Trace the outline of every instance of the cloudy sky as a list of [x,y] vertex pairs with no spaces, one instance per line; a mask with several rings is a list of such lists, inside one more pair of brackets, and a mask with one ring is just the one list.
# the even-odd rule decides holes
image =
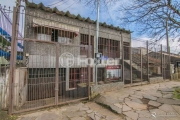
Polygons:
[[[70,11],[70,13],[75,14],[75,15],[80,14],[81,16],[86,18],[89,17],[94,20],[96,20],[96,11],[95,6],[86,6],[82,3],[77,2],[77,0],[28,0],[31,2],[39,3],[41,2],[46,6],[52,7],[50,8],[56,7],[60,10],[65,11]],[[118,19],[119,16],[123,16],[123,13],[121,13],[117,10],[123,5],[128,4],[129,0],[117,0],[116,4],[110,4],[107,6],[101,6],[100,9],[100,22],[105,22],[108,24],[113,24],[114,26],[118,26],[121,28],[123,27],[118,23],[120,23],[120,19]],[[132,36],[132,45],[136,47],[143,47],[145,46],[145,42],[140,42],[143,41],[151,39],[149,38],[145,35],[138,35],[136,31],[136,25],[132,24],[133,25],[126,26],[125,30],[126,29],[132,31],[133,31]],[[179,43],[170,39],[171,52],[176,52],[176,53],[180,52],[180,50]],[[10,5],[11,9],[15,6],[15,1],[17,0],[0,0],[0,3],[3,7],[5,4],[6,8]],[[166,40],[162,40],[159,44],[164,44],[162,45],[166,46]],[[103,4],[102,2],[101,4]],[[165,47],[164,48],[165,50]]]

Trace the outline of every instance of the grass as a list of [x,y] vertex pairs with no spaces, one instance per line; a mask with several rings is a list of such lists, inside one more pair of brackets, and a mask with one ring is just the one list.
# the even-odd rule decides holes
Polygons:
[[3,120],[15,120],[19,117],[13,115],[9,115],[8,116],[7,111],[4,111],[0,110],[0,119]]
[[177,87],[174,91],[174,97],[178,99],[180,99],[180,86],[178,89]]

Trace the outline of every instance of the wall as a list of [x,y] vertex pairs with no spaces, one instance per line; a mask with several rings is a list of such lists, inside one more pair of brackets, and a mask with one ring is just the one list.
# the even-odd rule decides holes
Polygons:
[[123,88],[124,87],[124,83],[122,82],[116,82],[114,83],[105,84],[99,85],[91,86],[91,97],[93,98],[99,94],[112,91],[119,90]]
[[[51,20],[62,23],[72,25],[78,27],[79,27],[79,32],[84,34],[88,34],[89,33],[88,29],[90,24],[91,28],[91,35],[95,36],[96,34],[96,25],[94,24],[89,23],[84,21],[80,21],[76,19],[74,19],[64,16],[53,14],[39,9],[36,9],[27,7],[26,9],[26,13],[33,16],[26,16],[26,20],[25,25],[28,29],[25,29],[25,36],[28,37],[35,38],[36,36],[37,35],[33,34],[32,20],[34,15],[35,16],[37,17],[35,18],[39,18]],[[122,32],[109,28],[101,26],[99,28],[99,37],[109,38],[110,39],[117,40],[121,40],[121,34],[120,34],[121,32],[124,39],[122,40],[128,42],[132,41],[129,39],[131,38],[130,34]],[[78,44],[78,41],[77,42]]]
[[163,77],[153,77],[149,78],[149,80],[150,84],[163,82],[164,81]]
[[16,68],[15,72],[14,87],[14,94],[13,98],[14,102],[13,100],[14,104],[14,107],[18,108],[17,109],[23,105],[26,101],[27,95],[27,68]]
[[0,78],[0,109],[6,109],[8,104],[9,90],[9,86],[8,88],[9,84],[8,86],[9,82],[8,84],[9,76],[9,68],[6,68],[2,70],[1,66],[0,68],[1,69]]
[[[87,22],[81,21],[64,16],[56,15],[57,14],[51,15],[53,14],[39,9],[31,8],[27,7],[26,12],[28,15],[26,15],[25,20],[25,38],[29,38],[36,39],[37,34],[35,32],[33,26],[33,17],[34,15],[34,18],[38,18],[55,21],[61,23],[68,24],[74,26],[79,27],[79,32],[83,34],[88,34],[89,32],[89,25],[91,26],[91,30],[90,32],[94,37],[94,53],[96,50],[96,41],[95,37],[96,33],[96,28],[95,24],[92,24]],[[54,67],[55,63],[55,54],[54,45],[45,45],[41,43],[35,43],[33,42],[30,44],[26,42],[25,43],[25,53],[29,53],[30,55],[30,61],[28,66],[38,68],[47,67],[51,68]],[[120,50],[121,51],[122,48],[121,43],[121,36],[122,34],[123,41],[129,42],[131,41],[131,37],[130,34],[121,32],[116,30],[101,26],[100,25],[99,31],[100,29],[99,36],[100,37],[107,38],[120,41]],[[64,52],[68,52],[73,54],[75,57],[80,55],[80,48],[76,47],[68,46],[61,47],[63,46],[61,46],[59,51],[60,55]],[[79,45],[80,43],[80,35],[78,35],[78,36],[74,38],[73,43],[75,45]],[[42,63],[43,60],[40,59],[49,60],[51,60],[51,63],[46,61],[45,63]],[[52,52],[50,54],[48,50],[52,50]],[[120,52],[120,59],[122,54],[121,52]],[[45,48],[49,47],[48,48],[48,49]],[[36,50],[35,51],[35,52],[32,51]],[[39,56],[40,54],[41,56],[41,57]],[[28,16],[31,15],[32,15],[32,16]]]
[[[14,104],[12,105],[16,108],[17,108],[21,106],[26,102],[27,88],[27,69],[25,68],[18,68],[15,70],[15,74],[14,78],[15,77],[14,81],[13,100]],[[0,108],[2,109],[6,109],[8,105],[9,97],[9,82],[8,84],[9,78],[9,69],[6,69],[5,73],[2,77],[2,75],[0,75]]]

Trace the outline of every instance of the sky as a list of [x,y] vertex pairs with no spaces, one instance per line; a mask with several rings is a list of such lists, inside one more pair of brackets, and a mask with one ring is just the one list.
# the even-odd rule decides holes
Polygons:
[[[39,3],[41,2],[46,6],[52,7],[50,8],[56,7],[60,10],[64,11],[64,12],[68,11],[71,13],[76,15],[79,14],[83,17],[85,18],[90,17],[90,19],[95,20],[96,20],[96,8],[91,6],[86,6],[82,3],[77,2],[77,0],[64,0],[66,1],[60,0],[28,0],[31,2]],[[129,3],[129,0],[117,0],[116,4],[110,4],[107,6],[100,6],[100,22],[106,22],[106,23],[111,25],[112,24],[115,26],[120,26],[118,27],[122,28],[120,25],[120,19],[117,18],[121,15],[122,17],[124,13],[120,13],[118,10],[121,6]],[[130,25],[125,27],[126,31],[127,30],[133,31],[131,35],[132,41],[132,46],[137,47],[145,47],[146,43],[143,41],[150,40],[150,38],[148,38],[146,34],[142,35],[138,35],[137,32],[135,23]],[[0,3],[3,7],[5,4],[6,8],[8,8],[9,5],[11,10],[12,10],[16,0],[0,0]],[[171,52],[175,52],[176,53],[180,52],[180,47],[178,47],[179,43],[175,41],[173,43],[173,41],[170,37],[170,40]],[[166,45],[166,40],[162,40],[162,41],[158,43],[164,45],[164,50]]]

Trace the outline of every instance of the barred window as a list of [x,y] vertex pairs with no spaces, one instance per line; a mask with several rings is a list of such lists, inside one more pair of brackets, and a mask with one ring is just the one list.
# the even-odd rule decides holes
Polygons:
[[[76,88],[77,86],[77,84],[82,83],[87,83],[88,81],[88,68],[70,68],[69,75],[69,88]],[[90,78],[91,83],[93,80],[93,70],[91,67],[91,70],[90,75],[91,73]]]
[[[81,46],[80,53],[80,55],[86,55],[87,56],[88,55],[88,51],[89,39],[89,35],[85,34],[80,34],[80,45],[84,45],[86,46],[84,47]],[[90,48],[91,56],[89,57],[93,57],[94,50],[93,52],[94,48],[94,36],[91,36],[90,44]]]
[[98,43],[98,51],[100,54],[101,52],[103,56],[106,56],[110,58],[119,58],[120,56],[120,42],[118,41],[105,38],[99,38]]

